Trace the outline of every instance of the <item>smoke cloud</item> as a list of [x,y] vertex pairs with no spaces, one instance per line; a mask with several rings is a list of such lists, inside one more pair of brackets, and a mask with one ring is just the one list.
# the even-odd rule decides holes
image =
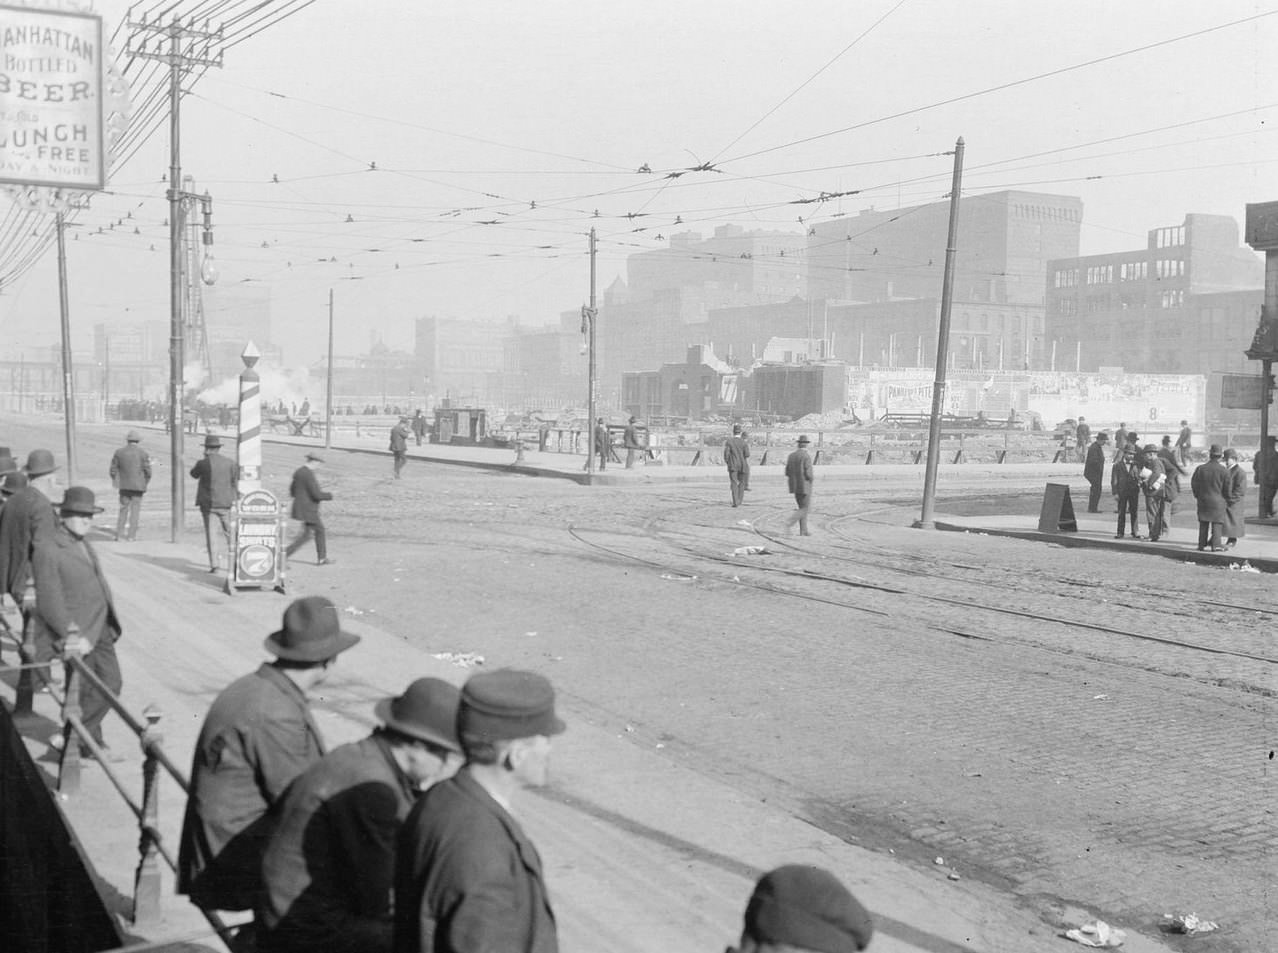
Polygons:
[[[282,400],[289,408],[313,397],[309,371],[305,368],[283,368],[264,363],[257,366],[260,380],[261,397],[264,404],[274,404]],[[201,391],[197,396],[197,400],[210,404],[237,405],[239,400],[239,377],[228,377],[218,384]]]

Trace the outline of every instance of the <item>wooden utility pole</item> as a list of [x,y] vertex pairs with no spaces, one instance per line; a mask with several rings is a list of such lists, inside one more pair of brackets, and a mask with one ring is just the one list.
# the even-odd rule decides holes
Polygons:
[[589,234],[589,305],[583,309],[583,333],[587,334],[588,360],[588,412],[586,442],[587,460],[587,474],[593,475],[595,468],[596,382],[597,359],[596,354],[596,321],[597,317],[596,296],[596,232],[593,227]]
[[941,416],[943,412],[950,325],[964,149],[964,141],[961,136],[956,142],[949,219],[948,235],[945,260],[932,407],[926,458],[925,478],[921,518],[913,525],[917,528],[934,529],[933,515],[940,448]]
[[74,482],[76,473],[75,441],[75,403],[73,373],[73,360],[70,339],[69,308],[65,240],[65,216],[60,211],[56,216],[56,232],[61,333],[61,350],[63,381],[64,425],[67,454],[67,478],[70,483]]
[[[157,33],[168,38],[168,52],[147,52],[145,39],[139,49],[129,51],[135,56],[167,63],[169,67],[170,164],[167,196],[170,207],[170,366],[168,423],[170,431],[171,524],[170,542],[177,542],[183,525],[184,497],[183,432],[184,297],[183,238],[185,193],[181,190],[180,129],[181,84],[183,72],[195,66],[222,67],[221,51],[214,57],[202,55],[214,43],[222,41],[221,30],[213,32],[183,25],[175,16],[167,26],[158,21],[149,24],[145,19],[129,23],[130,28],[140,33]],[[201,42],[201,56],[194,53],[193,41]]]
[[333,344],[334,322],[334,293],[330,288],[329,299],[328,342],[327,363],[326,404],[326,424],[325,445],[326,449],[331,448],[333,404]]

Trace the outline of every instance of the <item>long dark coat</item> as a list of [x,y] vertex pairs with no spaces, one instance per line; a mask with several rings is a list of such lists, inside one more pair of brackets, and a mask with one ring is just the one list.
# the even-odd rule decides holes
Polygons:
[[31,573],[31,556],[35,547],[51,539],[60,521],[52,503],[37,487],[29,486],[20,489],[11,496],[0,512],[0,583],[20,605]]
[[1103,442],[1095,441],[1088,448],[1084,469],[1084,477],[1090,483],[1102,483],[1104,475],[1106,461]]
[[94,647],[105,639],[113,642],[120,636],[122,629],[115,610],[111,592],[96,556],[87,541],[77,539],[60,524],[48,542],[37,547],[32,559],[36,593],[35,624],[46,631],[55,644],[61,644],[67,637],[69,624],[75,622],[81,635]]
[[514,819],[464,769],[462,773],[433,787],[416,803],[402,829],[397,849],[395,892],[395,950],[428,953],[471,953],[475,951],[519,951],[523,953],[558,953],[557,928],[546,890],[539,853]]
[[316,476],[310,467],[304,465],[294,472],[289,492],[292,498],[291,517],[300,521],[313,523],[319,521],[319,503],[333,499],[333,494],[321,490]]
[[801,448],[794,451],[788,456],[785,468],[789,492],[798,497],[806,497],[811,495],[814,477],[811,457],[805,448]]
[[1197,519],[1201,522],[1224,523],[1227,513],[1227,496],[1230,477],[1227,469],[1218,458],[1213,458],[1195,469],[1191,477],[1191,488],[1197,503]]
[[238,468],[229,458],[222,456],[220,452],[209,452],[191,468],[190,476],[198,481],[195,504],[200,510],[219,509],[228,509],[235,503],[237,492]]
[[179,852],[177,891],[212,909],[245,910],[254,907],[260,882],[261,857],[270,832],[267,812],[281,797],[291,781],[325,754],[322,738],[301,689],[273,665],[264,663],[256,672],[236,680],[218,696],[206,716],[196,746],[190,777],[191,791],[186,807]]
[[391,950],[393,930],[391,895],[395,870],[395,846],[399,829],[419,795],[411,779],[400,769],[384,736],[377,734],[337,748],[297,777],[274,812],[278,817],[263,859],[264,888],[256,916],[260,931],[256,946],[260,953],[342,953],[354,950],[374,952]]
[[1245,472],[1240,465],[1236,464],[1228,467],[1229,480],[1226,491],[1226,516],[1223,522],[1222,533],[1226,538],[1234,539],[1245,536],[1245,525],[1244,502],[1246,492],[1247,480]]

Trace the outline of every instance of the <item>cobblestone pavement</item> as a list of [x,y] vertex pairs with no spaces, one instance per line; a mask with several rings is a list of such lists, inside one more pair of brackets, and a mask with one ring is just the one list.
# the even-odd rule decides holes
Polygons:
[[[913,515],[883,490],[822,490],[818,535],[759,558],[784,568],[881,586],[873,589],[767,572],[748,560],[722,561],[735,546],[767,542],[741,520],[774,530],[790,506],[778,479],[758,480],[742,510],[727,507],[725,486],[595,488],[417,464],[394,482],[382,461],[351,456],[334,460],[321,477],[337,498],[324,508],[337,568],[294,564],[290,592],[318,592],[440,652],[479,652],[490,664],[547,666],[577,710],[592,712],[594,722],[860,844],[929,864],[939,855],[962,876],[989,881],[1057,924],[1074,904],[1131,930],[1153,933],[1163,912],[1194,912],[1223,924],[1220,932],[1192,939],[1196,951],[1235,953],[1273,948],[1277,834],[1274,812],[1275,684],[1272,665],[1064,625],[1075,618],[1164,632],[1181,641],[1278,658],[1270,616],[1207,606],[1208,601],[1277,610],[1268,577],[1189,567],[1135,554],[1059,548],[1017,540],[906,529]],[[993,502],[978,484],[941,487],[937,513],[946,513],[947,495],[987,498],[954,506],[1037,507],[1003,480]],[[299,453],[268,447],[265,479],[282,491]],[[995,604],[1049,616],[1038,620],[992,613]],[[945,573],[945,579],[891,572],[893,565]],[[972,605],[941,604],[923,595],[959,595]],[[143,519],[160,522],[158,498]]]

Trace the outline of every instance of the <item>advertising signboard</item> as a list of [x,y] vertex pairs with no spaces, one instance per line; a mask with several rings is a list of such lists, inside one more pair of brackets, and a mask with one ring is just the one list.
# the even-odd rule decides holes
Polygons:
[[244,495],[238,503],[233,556],[229,582],[230,587],[283,588],[282,532],[283,528],[280,505],[274,495],[266,490],[255,490]]
[[104,50],[101,17],[92,14],[0,5],[0,183],[82,190],[102,190],[106,181],[106,137],[104,127]]
[[1264,401],[1264,382],[1262,377],[1257,375],[1221,374],[1221,408],[1233,409],[1260,410]]

